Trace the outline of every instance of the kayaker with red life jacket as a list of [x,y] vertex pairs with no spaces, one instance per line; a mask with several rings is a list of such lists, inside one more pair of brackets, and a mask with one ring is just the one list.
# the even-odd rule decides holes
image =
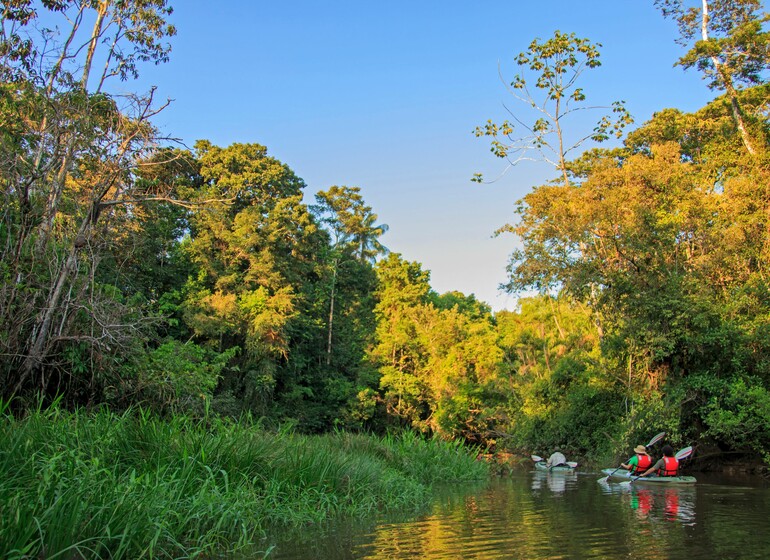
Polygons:
[[645,471],[641,476],[646,476],[654,472],[659,476],[663,477],[668,476],[670,477],[677,476],[678,472],[679,461],[675,456],[673,447],[667,444],[662,447],[663,457],[657,461],[654,465]]
[[647,453],[645,445],[637,445],[634,449],[635,455],[629,459],[627,463],[622,463],[621,467],[629,470],[632,475],[639,475],[648,469],[652,463],[650,456]]

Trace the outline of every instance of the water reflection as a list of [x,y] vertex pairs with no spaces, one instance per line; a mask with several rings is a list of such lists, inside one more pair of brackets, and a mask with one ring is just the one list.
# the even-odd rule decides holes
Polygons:
[[[483,560],[489,559],[630,558],[642,553],[648,560],[676,558],[770,558],[770,536],[765,529],[770,507],[770,493],[766,487],[700,483],[686,487],[652,487],[637,485],[597,484],[597,473],[581,472],[553,473],[521,470],[510,477],[474,485],[441,488],[430,507],[420,514],[343,521],[294,531],[277,530],[254,550],[265,550],[274,546],[268,558],[284,560],[349,559],[383,560],[410,559],[434,560],[452,558]],[[242,559],[263,557],[255,553]]]
[[535,470],[533,474],[531,487],[533,491],[538,491],[546,488],[556,494],[562,494],[567,490],[568,486],[573,487],[577,484],[577,473],[574,471],[556,471],[548,472]]
[[605,494],[615,494],[620,496],[628,505],[639,521],[651,517],[653,521],[663,520],[668,521],[675,521],[690,525],[695,525],[695,502],[697,493],[695,486],[674,486],[666,487],[656,486],[652,487],[617,483],[610,483],[602,481],[598,483]]

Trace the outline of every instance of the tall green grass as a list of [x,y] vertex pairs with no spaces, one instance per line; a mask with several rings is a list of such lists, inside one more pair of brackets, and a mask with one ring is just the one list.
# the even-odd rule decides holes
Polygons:
[[256,542],[267,525],[315,523],[337,515],[364,515],[387,509],[419,508],[426,503],[432,483],[485,478],[488,466],[474,460],[476,453],[457,444],[419,438],[410,434],[382,438],[344,433],[315,436],[265,432],[250,425],[216,419],[197,421],[182,417],[160,419],[142,411],[83,413],[70,413],[58,409],[33,411],[20,420],[0,410],[0,557],[10,559],[35,558],[173,558],[207,556],[233,551]]

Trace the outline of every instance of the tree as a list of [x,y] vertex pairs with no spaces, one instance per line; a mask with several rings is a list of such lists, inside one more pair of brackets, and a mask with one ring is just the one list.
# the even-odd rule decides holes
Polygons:
[[686,277],[704,250],[715,196],[705,188],[692,164],[681,163],[678,148],[670,145],[653,147],[652,157],[640,154],[627,157],[620,166],[614,157],[593,160],[593,168],[580,187],[550,186],[539,187],[525,197],[520,208],[521,220],[516,230],[523,240],[523,248],[512,255],[510,289],[536,287],[560,288],[579,301],[590,301],[606,326],[621,339],[636,340],[648,353],[652,364],[667,358],[681,340],[680,317],[691,309],[684,294]]
[[[309,305],[307,298],[316,284],[319,273],[317,255],[323,253],[327,239],[302,201],[303,181],[286,165],[267,154],[267,148],[258,144],[234,144],[224,149],[206,141],[198,141],[196,148],[203,183],[191,201],[211,200],[190,215],[190,237],[184,246],[194,268],[184,288],[183,313],[185,321],[201,345],[221,351],[236,347],[242,348],[230,376],[223,376],[220,392],[232,395],[247,409],[259,414],[266,414],[276,393],[309,392],[303,381],[291,378],[293,323],[305,321]],[[316,316],[310,315],[303,337],[312,337]]]
[[[515,230],[524,244],[511,260],[511,290],[531,288],[558,290],[578,301],[591,301],[605,328],[601,344],[602,371],[595,371],[625,398],[628,424],[649,422],[653,415],[696,438],[706,425],[713,436],[728,437],[715,425],[728,417],[723,414],[721,393],[741,383],[768,383],[767,345],[759,339],[767,333],[766,309],[767,215],[767,170],[761,159],[745,155],[734,128],[723,126],[730,116],[729,105],[718,99],[692,115],[666,109],[628,137],[626,150],[596,150],[569,164],[572,170],[581,174],[580,186],[548,185],[538,187],[525,197],[517,210],[521,218]],[[762,93],[747,88],[741,98],[753,103]],[[761,417],[763,410],[746,410]],[[766,121],[756,123],[766,130]]]
[[427,304],[430,292],[429,273],[422,270],[419,263],[407,262],[398,253],[392,253],[377,263],[378,286],[376,293],[377,302],[374,313],[377,321],[376,342],[369,354],[369,359],[380,370],[380,383],[388,415],[409,426],[417,425],[428,417],[427,388],[420,375],[424,360],[424,355],[417,341],[415,314]]
[[477,442],[486,441],[498,424],[496,404],[503,399],[498,376],[498,367],[502,359],[490,311],[473,298],[456,293],[439,296],[430,289],[428,273],[423,271],[418,263],[404,261],[399,254],[391,254],[377,264],[378,281],[376,314],[378,322],[375,342],[369,354],[369,360],[379,369],[381,396],[388,415],[398,422],[425,432],[438,434],[449,438],[458,437]]
[[544,295],[520,299],[517,311],[503,311],[497,314],[499,345],[505,354],[506,399],[504,403],[508,421],[502,425],[506,432],[512,434],[510,443],[521,449],[562,447],[576,453],[596,454],[607,448],[605,432],[613,426],[622,404],[622,397],[616,393],[611,369],[602,356],[598,338],[592,331],[591,310],[563,293],[560,298]]
[[333,186],[327,191],[321,191],[316,194],[316,205],[310,209],[329,232],[332,238],[331,257],[331,274],[329,302],[327,347],[326,365],[331,365],[333,331],[337,278],[340,267],[356,259],[362,263],[367,263],[379,254],[388,252],[377,239],[387,231],[387,224],[374,225],[377,220],[377,215],[373,213],[371,207],[364,204],[359,187]]
[[[2,122],[14,122],[0,148],[4,214],[2,260],[5,286],[0,295],[0,320],[4,326],[4,355],[13,357],[7,365],[4,386],[11,395],[32,386],[45,390],[52,376],[41,374],[45,368],[56,370],[57,356],[71,346],[87,345],[95,355],[114,355],[141,324],[135,320],[127,322],[114,313],[120,308],[130,316],[132,309],[107,304],[110,296],[92,281],[101,256],[108,246],[95,242],[109,233],[111,223],[129,215],[117,209],[139,203],[134,196],[135,163],[153,151],[157,134],[149,121],[163,106],[155,107],[152,91],[145,95],[117,96],[106,91],[111,78],[136,78],[139,62],[166,62],[170,48],[164,41],[176,32],[164,19],[172,12],[166,0],[98,1],[70,0],[42,3],[42,7],[28,0],[3,4],[0,25],[0,76],[2,80]],[[39,11],[44,8],[61,28],[45,29],[38,22]],[[90,30],[85,28],[86,21],[94,23]],[[96,60],[104,65],[96,71]]]
[[[524,74],[518,74],[510,84],[509,91],[513,97],[540,115],[532,124],[510,111],[515,124],[507,120],[498,125],[490,121],[474,130],[476,137],[492,137],[492,151],[496,156],[507,160],[510,168],[525,159],[534,159],[529,154],[533,151],[559,171],[566,186],[570,183],[567,162],[571,155],[589,140],[600,142],[608,139],[612,135],[620,139],[623,129],[634,121],[621,102],[613,102],[611,115],[605,115],[600,119],[591,133],[573,140],[568,136],[563,124],[566,118],[580,111],[598,109],[602,107],[581,105],[586,99],[585,93],[579,85],[581,75],[586,71],[601,66],[599,44],[593,44],[587,39],[579,38],[573,33],[568,34],[556,31],[553,37],[541,43],[538,38],[531,42],[527,51],[518,54],[515,58],[516,64],[536,74],[532,83]],[[473,180],[480,183],[483,177],[478,173]],[[517,124],[523,129],[522,133],[517,132]]]
[[189,232],[189,218],[194,209],[184,201],[200,188],[202,182],[199,163],[190,151],[168,148],[153,151],[150,158],[136,162],[134,196],[149,202],[130,205],[131,212],[120,217],[120,225],[112,235],[113,251],[103,257],[102,265],[96,272],[96,276],[101,280],[120,287],[123,292],[129,294],[139,293],[151,301],[158,302],[165,294],[179,289],[186,279],[191,266],[181,248],[182,241]]
[[747,115],[740,101],[739,90],[740,86],[761,84],[770,63],[770,33],[763,30],[763,25],[770,20],[770,14],[761,11],[763,2],[756,0],[701,0],[700,7],[685,7],[684,0],[656,0],[655,4],[665,17],[671,17],[677,21],[680,33],[679,44],[691,47],[677,63],[687,69],[694,66],[703,73],[710,89],[725,90],[731,105],[733,119],[745,149],[753,156],[764,143],[762,137],[751,131],[751,124],[756,115]]

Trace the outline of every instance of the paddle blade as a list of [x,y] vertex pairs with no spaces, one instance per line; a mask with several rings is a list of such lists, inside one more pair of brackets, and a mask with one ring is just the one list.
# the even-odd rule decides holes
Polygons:
[[567,462],[566,464],[571,468],[576,468],[578,465],[578,463],[576,462]]
[[687,447],[682,449],[675,454],[676,459],[680,461],[692,455],[693,451],[692,445]]
[[647,443],[646,447],[650,447],[654,445],[665,437],[666,433],[667,432],[661,432],[652,438],[648,444]]
[[532,456],[531,454],[531,459],[535,462],[540,462],[544,460],[542,457],[538,456],[533,454]]

